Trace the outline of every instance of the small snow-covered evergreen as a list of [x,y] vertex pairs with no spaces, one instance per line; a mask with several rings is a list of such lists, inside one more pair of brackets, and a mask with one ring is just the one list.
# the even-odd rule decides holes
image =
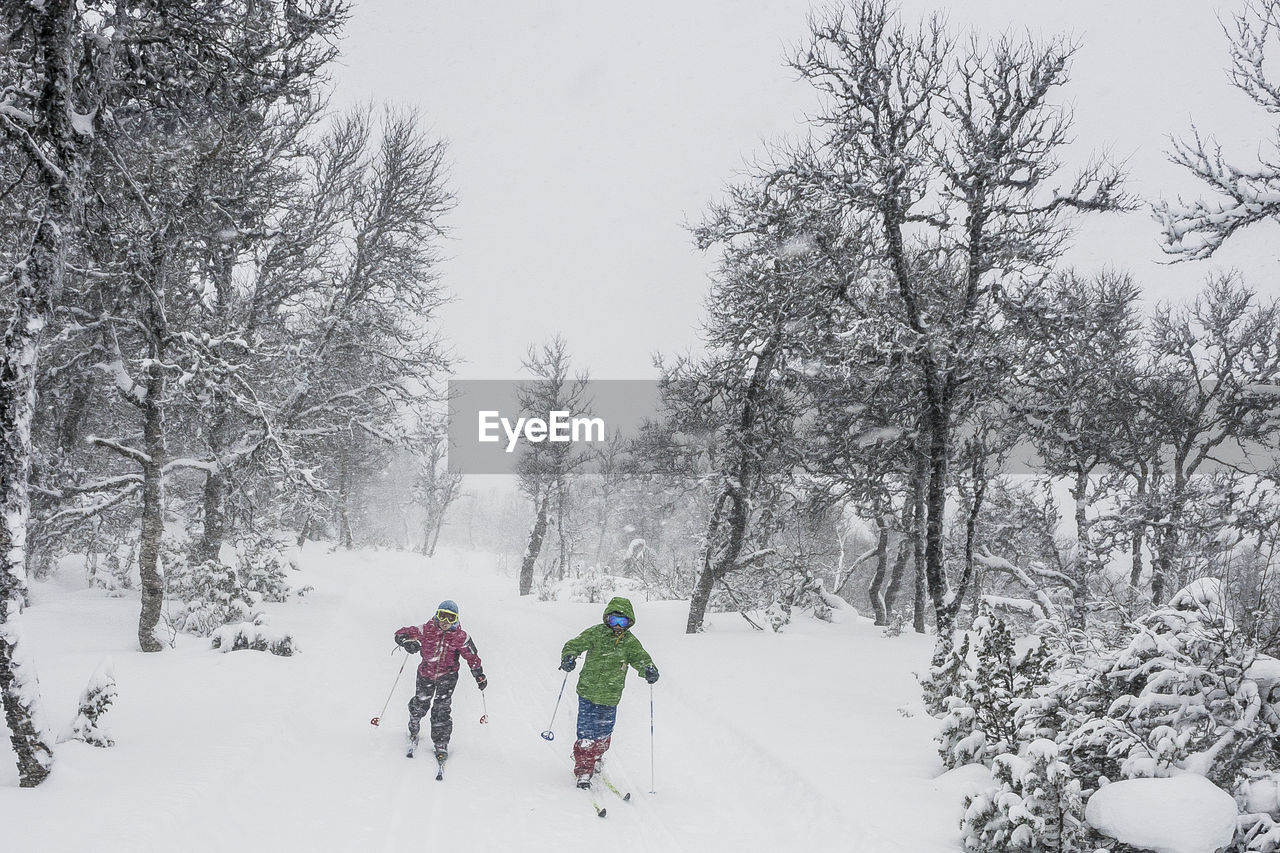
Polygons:
[[945,712],[938,737],[940,753],[945,765],[952,767],[972,763],[991,765],[996,756],[1017,751],[1019,728],[1017,714],[1021,704],[1047,683],[1048,653],[1038,638],[1023,650],[1019,652],[1007,623],[987,609],[975,622],[977,642],[976,660],[971,669],[966,658],[956,658],[958,680],[954,692],[944,700]]
[[1080,783],[1060,754],[1058,744],[1042,737],[1027,744],[1017,755],[1005,753],[995,758],[992,767],[997,786],[966,799],[962,830],[964,849],[973,853],[1075,853],[1093,849],[1084,845],[1084,804]]
[[112,663],[109,659],[102,662],[92,676],[81,695],[76,716],[58,738],[59,742],[79,740],[97,747],[112,747],[116,742],[105,725],[103,719],[118,695]]
[[928,713],[936,717],[948,712],[947,700],[951,697],[959,694],[961,682],[971,674],[969,659],[971,651],[971,635],[966,633],[960,643],[959,647],[952,648],[947,654],[942,663],[931,667],[926,675],[920,678],[923,702]]

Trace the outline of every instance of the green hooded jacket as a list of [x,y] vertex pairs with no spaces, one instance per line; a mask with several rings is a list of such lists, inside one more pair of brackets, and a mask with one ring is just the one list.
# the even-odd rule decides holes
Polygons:
[[654,663],[638,639],[629,632],[635,621],[632,605],[627,598],[615,597],[606,606],[604,615],[616,612],[624,615],[631,620],[631,625],[619,635],[615,635],[613,629],[602,622],[587,629],[564,645],[561,657],[576,657],[585,651],[587,655],[577,682],[578,696],[596,704],[614,706],[618,705],[624,688],[628,665],[641,675]]

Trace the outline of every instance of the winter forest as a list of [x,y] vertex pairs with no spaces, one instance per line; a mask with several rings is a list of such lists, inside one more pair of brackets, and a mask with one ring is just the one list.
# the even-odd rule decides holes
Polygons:
[[[660,403],[636,429],[594,443],[528,444],[507,477],[450,465],[450,380],[465,374],[472,333],[450,325],[450,307],[474,297],[450,281],[469,189],[451,154],[473,135],[410,102],[343,98],[344,40],[362,13],[361,0],[0,0],[0,685],[8,743],[0,749],[0,850],[392,850],[444,836],[465,850],[588,850],[624,834],[644,849],[930,851],[985,853],[1280,852],[1280,288],[1280,0],[1229,0],[1196,46],[1223,72],[1204,85],[1247,108],[1260,129],[1244,146],[1220,143],[1238,129],[1186,121],[1148,130],[1183,182],[1154,192],[1133,185],[1129,153],[1079,133],[1074,84],[1089,36],[1012,21],[1002,30],[972,26],[960,4],[931,13],[884,0],[784,4],[799,36],[773,57],[812,106],[775,137],[762,126],[735,165],[705,177],[716,190],[663,213],[710,276],[679,283],[702,307],[676,319],[690,346],[648,349]],[[578,676],[559,651],[619,596],[647,652],[620,701],[612,748],[582,807],[567,762],[593,653]],[[443,612],[465,628],[483,660],[457,683],[448,769],[432,711],[439,775],[402,758],[405,721],[416,743],[420,698],[401,631]],[[522,329],[509,372],[523,416],[592,411],[592,382],[610,379],[558,325],[521,324],[499,303],[494,327]],[[1079,234],[1114,228],[1159,256],[1154,280],[1101,253],[1072,254]],[[591,298],[540,292],[556,316],[606,314],[611,276],[602,270]],[[1170,298],[1158,278],[1166,268],[1198,275],[1197,292]],[[1220,262],[1244,241],[1263,248],[1249,265]]]

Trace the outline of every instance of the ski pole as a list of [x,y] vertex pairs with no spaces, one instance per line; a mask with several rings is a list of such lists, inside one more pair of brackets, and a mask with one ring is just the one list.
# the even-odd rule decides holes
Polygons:
[[650,705],[651,729],[651,785],[649,793],[654,794],[656,793],[654,781],[654,712],[653,685],[650,683],[651,697]]
[[567,682],[568,672],[566,672],[562,685],[551,719],[548,729],[540,734],[546,740],[550,741],[554,739],[554,732],[551,727],[553,726],[555,717]]
[[480,724],[486,724],[488,721],[487,710],[487,703],[484,692],[481,690],[482,704],[484,711],[480,720],[479,719]]
[[400,677],[410,656],[406,654],[386,701],[382,710],[379,715],[375,716],[371,719],[371,723],[374,727],[380,725],[380,719],[385,713]]

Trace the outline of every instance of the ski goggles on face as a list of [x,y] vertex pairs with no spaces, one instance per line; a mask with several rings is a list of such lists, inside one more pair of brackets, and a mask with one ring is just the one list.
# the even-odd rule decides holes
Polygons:
[[442,623],[447,624],[452,624],[457,622],[460,616],[455,612],[443,609],[436,611],[435,618]]
[[606,616],[606,624],[612,628],[620,628],[625,629],[631,624],[631,620],[622,614],[611,613]]

